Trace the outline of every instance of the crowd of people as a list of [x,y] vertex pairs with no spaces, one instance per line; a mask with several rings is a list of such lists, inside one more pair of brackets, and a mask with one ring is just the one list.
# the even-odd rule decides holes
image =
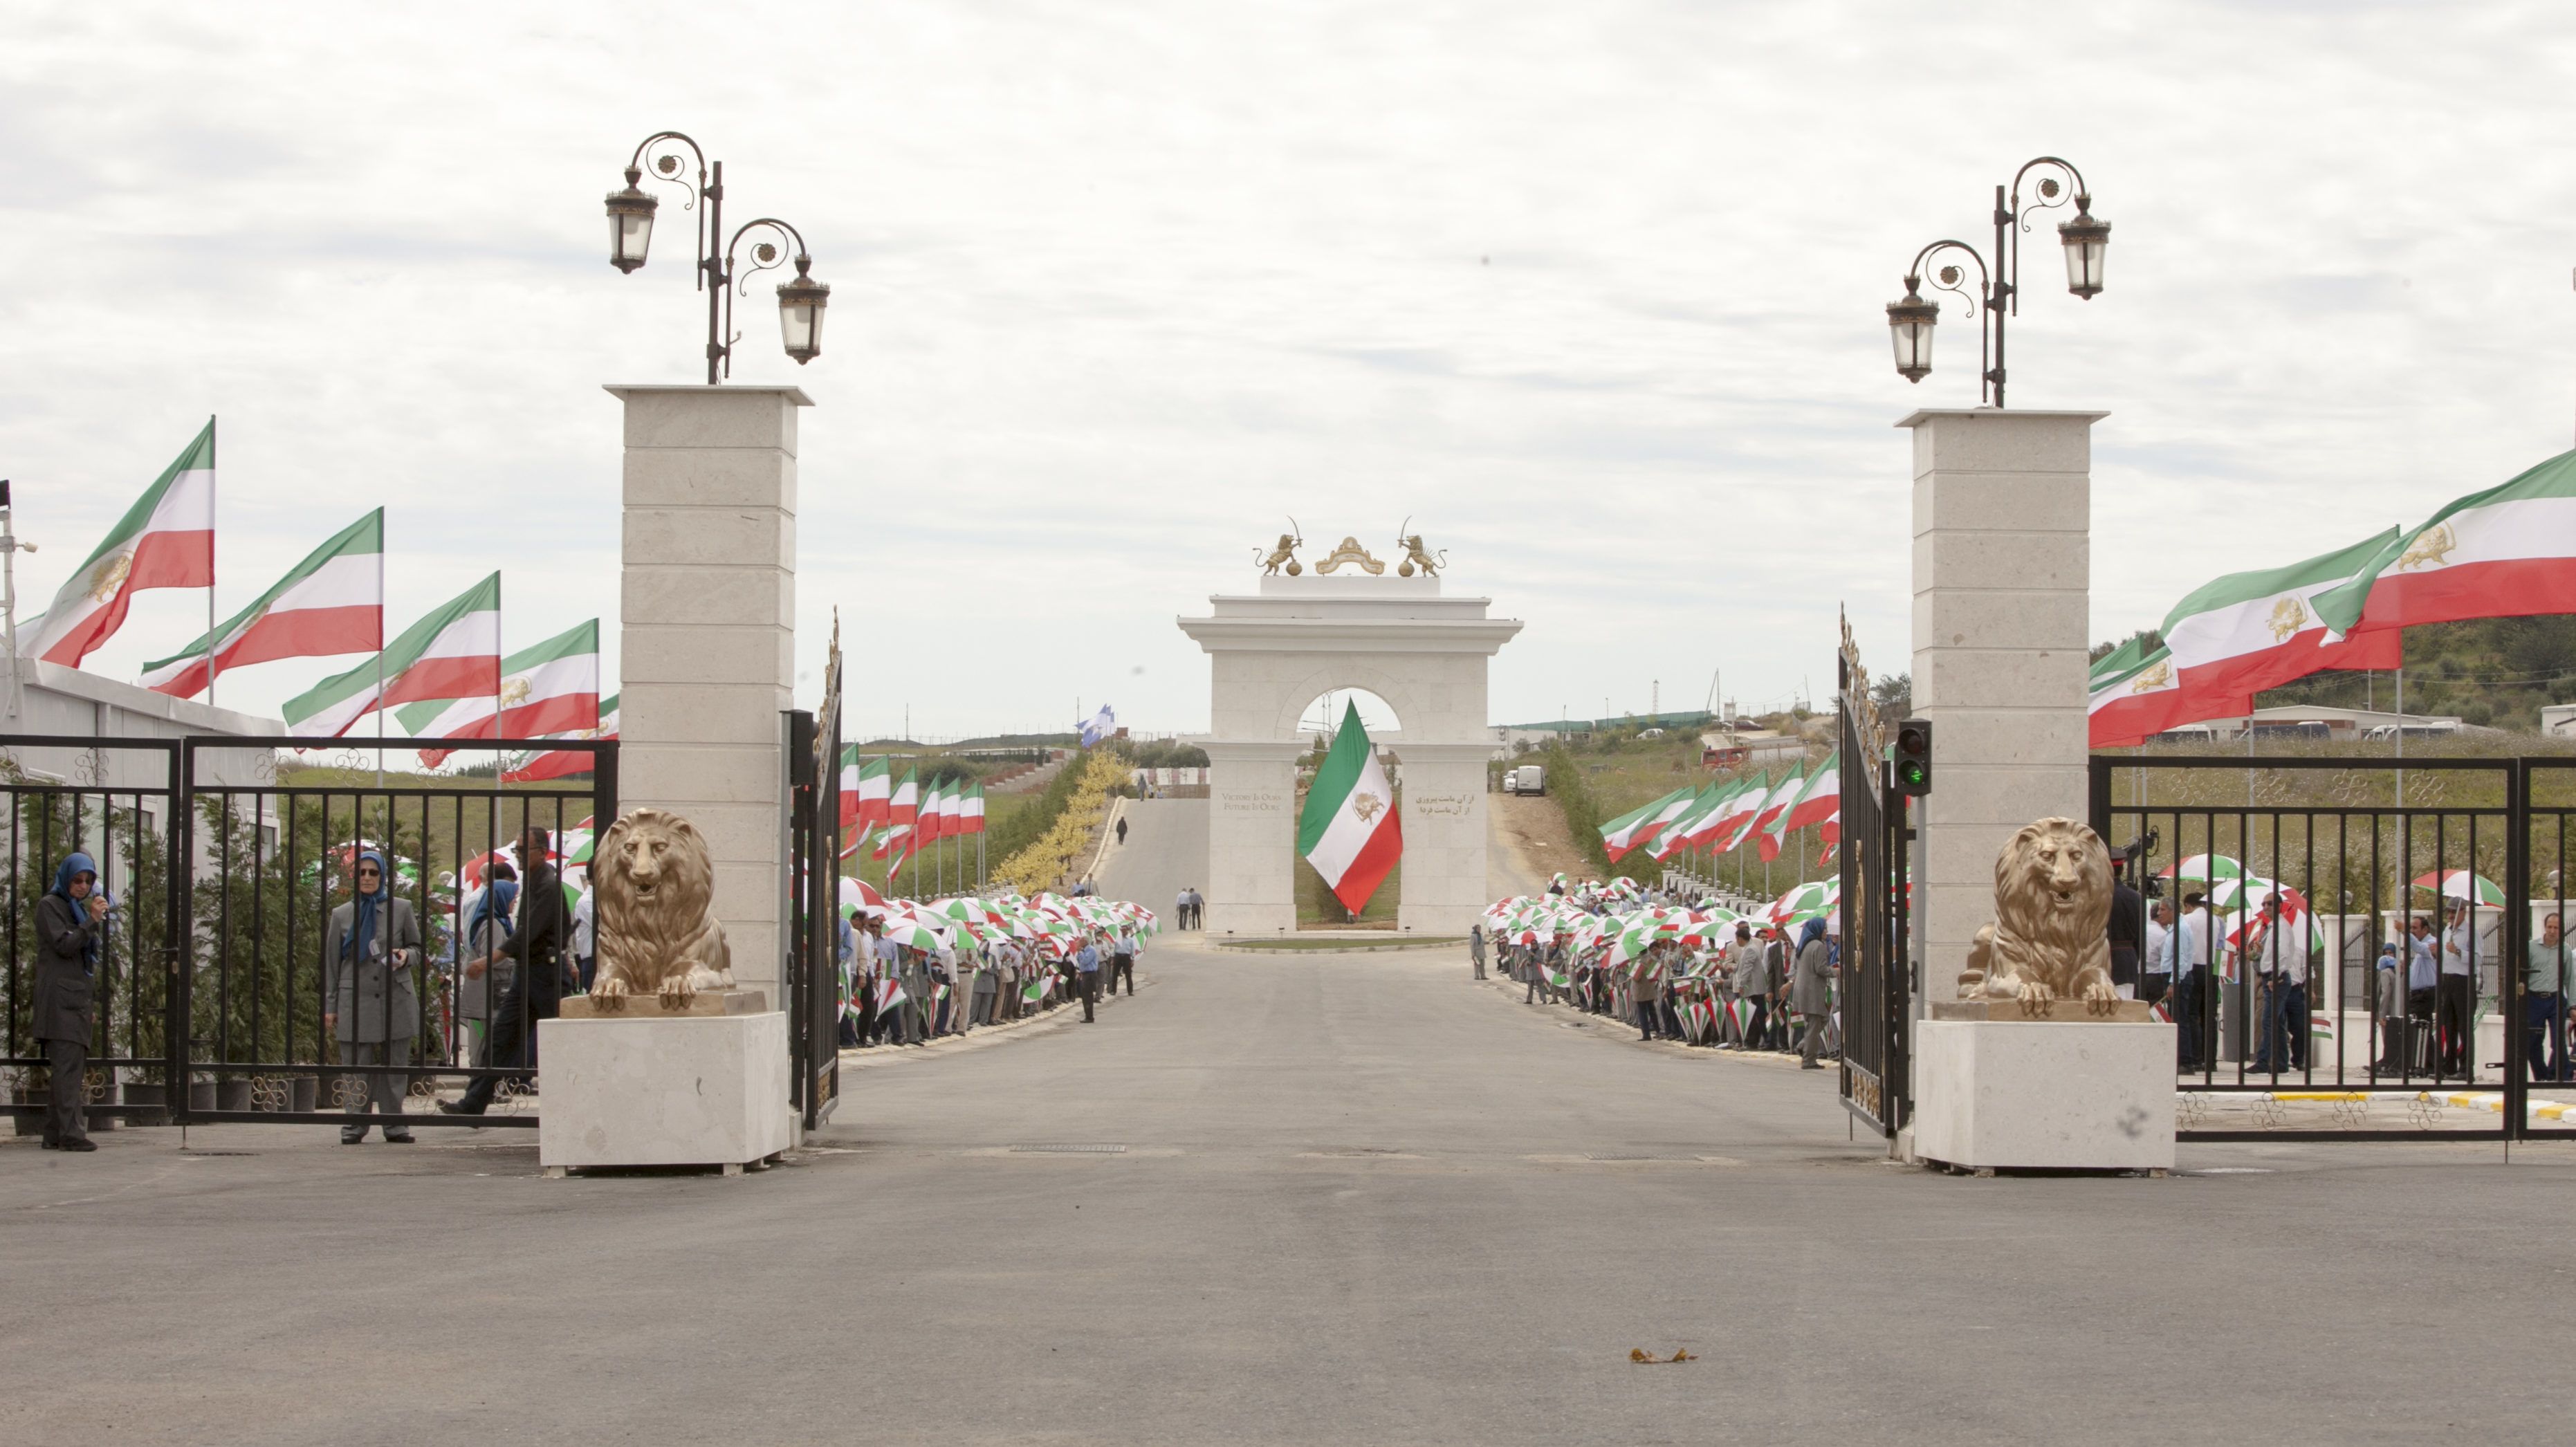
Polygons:
[[1558,1005],[1633,1024],[1643,1039],[1663,1038],[1712,1049],[1798,1053],[1803,1067],[1820,1069],[1840,1052],[1835,983],[1839,944],[1830,908],[1755,914],[1737,911],[1706,897],[1690,904],[1627,878],[1571,887],[1561,874],[1545,896],[1508,898],[1491,907],[1470,933],[1471,965],[1478,979],[1487,978],[1487,951],[1504,977],[1523,984],[1525,1003]]
[[1123,988],[1133,996],[1135,963],[1159,925],[1152,911],[1131,903],[1104,900],[1079,889],[1074,896],[959,898],[922,903],[884,899],[856,881],[848,881],[841,930],[842,996],[841,1045],[855,1049],[927,1045],[928,1041],[1079,1005],[1085,1022],[1095,1021],[1098,1003]]

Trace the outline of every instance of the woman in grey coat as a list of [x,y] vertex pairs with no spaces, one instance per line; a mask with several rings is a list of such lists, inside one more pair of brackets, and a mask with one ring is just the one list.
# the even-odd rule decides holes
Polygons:
[[1801,1016],[1804,1032],[1801,1054],[1801,1068],[1822,1069],[1818,1056],[1832,1008],[1831,979],[1823,918],[1809,918],[1802,927],[1789,996],[1789,1007]]
[[38,900],[34,911],[38,946],[32,1007],[32,1036],[43,1044],[51,1086],[50,1107],[42,1131],[43,1148],[82,1152],[98,1148],[86,1135],[84,1104],[88,1049],[94,1029],[94,975],[101,951],[109,902],[96,888],[96,866],[86,853],[72,852],[59,865],[52,889]]
[[[421,960],[421,935],[410,903],[392,895],[383,857],[372,851],[359,855],[353,900],[334,909],[325,933],[324,981],[327,1025],[334,1030],[344,1064],[400,1070],[409,1065],[420,1024],[420,1008],[410,969]],[[367,1106],[388,1118],[383,1129],[387,1143],[412,1143],[412,1134],[401,1123],[405,1076],[390,1072],[366,1077],[367,1102],[349,1111],[353,1121],[340,1132],[344,1145],[362,1142],[369,1127]]]

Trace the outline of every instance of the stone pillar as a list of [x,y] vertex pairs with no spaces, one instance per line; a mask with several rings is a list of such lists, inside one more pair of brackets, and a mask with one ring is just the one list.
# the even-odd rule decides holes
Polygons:
[[2086,811],[2090,426],[2106,413],[1981,409],[1917,412],[1898,424],[1914,431],[1912,680],[1914,713],[1934,723],[1934,789],[1921,808],[1922,863],[1917,882],[1926,1000],[1950,1000],[1976,929],[1992,920],[1993,864],[2004,843],[2024,824],[2053,814],[2083,820]]
[[1202,740],[1211,762],[1208,878],[1197,882],[1207,902],[1204,928],[1211,937],[1287,934],[1295,931],[1294,866],[1296,826],[1296,761],[1302,750],[1299,740]]
[[620,808],[654,805],[685,814],[707,839],[715,865],[715,913],[727,931],[737,983],[766,992],[772,1010],[782,1006],[780,910],[784,853],[781,713],[793,703],[797,410],[811,401],[795,387],[610,386],[624,404]]
[[1428,935],[1464,935],[1487,905],[1487,765],[1496,750],[1490,742],[1432,744],[1398,742],[1392,748],[1401,765],[1403,850],[1398,928],[1404,932]]

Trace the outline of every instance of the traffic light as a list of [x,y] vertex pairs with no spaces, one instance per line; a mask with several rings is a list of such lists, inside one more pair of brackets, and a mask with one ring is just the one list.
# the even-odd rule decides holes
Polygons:
[[1897,728],[1890,766],[1892,783],[1897,794],[1913,797],[1927,797],[1932,788],[1932,723],[1918,718],[1901,721]]

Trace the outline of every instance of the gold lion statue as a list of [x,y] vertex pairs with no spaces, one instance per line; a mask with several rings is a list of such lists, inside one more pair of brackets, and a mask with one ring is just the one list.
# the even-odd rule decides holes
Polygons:
[[596,974],[591,994],[604,1002],[632,994],[658,996],[665,1008],[684,1008],[698,991],[731,989],[730,953],[721,924],[711,914],[713,868],[707,844],[691,823],[677,813],[644,806],[620,816],[597,842],[594,853]]
[[1400,576],[1412,576],[1417,568],[1425,577],[1437,577],[1439,568],[1446,565],[1446,553],[1443,549],[1436,557],[1425,549],[1421,536],[1416,534],[1400,536],[1398,541],[1406,551],[1406,556],[1397,569]]
[[1281,534],[1273,550],[1265,558],[1256,548],[1256,562],[1262,565],[1265,576],[1279,574],[1283,568],[1288,575],[1295,576],[1302,572],[1302,566],[1293,555],[1293,550],[1301,541],[1290,534]]
[[1996,921],[1978,931],[1959,981],[1960,998],[2012,1001],[2043,1009],[2052,1000],[2082,1000],[2095,1014],[2108,1012],[2117,998],[2112,982],[2106,927],[2114,892],[2109,852],[2094,830],[2074,820],[2052,817],[2023,826],[2001,852],[1995,866]]

